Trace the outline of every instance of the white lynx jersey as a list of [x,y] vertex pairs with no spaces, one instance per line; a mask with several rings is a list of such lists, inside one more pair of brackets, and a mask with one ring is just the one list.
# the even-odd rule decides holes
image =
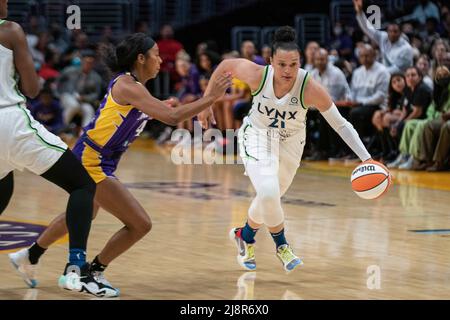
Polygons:
[[274,129],[289,136],[297,132],[305,129],[306,125],[306,117],[307,109],[303,101],[303,92],[309,76],[308,72],[302,69],[298,69],[297,78],[293,87],[289,93],[279,99],[275,95],[273,85],[274,69],[269,65],[265,67],[262,80],[257,91],[252,93],[253,97],[252,106],[248,116],[247,121],[253,127],[259,129]]
[[[1,45],[0,46],[0,108],[12,106],[23,103],[26,101],[25,97],[21,94],[18,88],[18,82],[19,84],[18,75],[16,72],[14,64],[13,51]],[[0,20],[0,26],[4,21],[5,20]]]

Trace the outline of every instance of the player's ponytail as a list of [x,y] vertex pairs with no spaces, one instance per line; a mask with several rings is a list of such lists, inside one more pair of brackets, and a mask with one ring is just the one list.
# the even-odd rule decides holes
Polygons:
[[139,54],[146,54],[148,50],[152,48],[155,44],[154,39],[143,33],[136,33],[128,36],[115,47],[111,45],[105,46],[102,50],[103,59],[106,64],[113,73],[132,71],[131,70]]
[[274,55],[278,49],[282,50],[291,51],[295,50],[299,51],[299,49],[298,45],[296,41],[296,33],[294,29],[292,27],[288,26],[284,26],[279,28],[275,31],[272,47],[272,55]]

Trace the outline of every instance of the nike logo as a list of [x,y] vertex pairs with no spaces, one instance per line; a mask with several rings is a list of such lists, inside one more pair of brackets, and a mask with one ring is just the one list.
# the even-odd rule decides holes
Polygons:
[[270,98],[263,95],[261,96],[266,99],[270,99]]
[[241,240],[239,240],[240,254],[241,256],[245,256],[245,245],[243,241]]

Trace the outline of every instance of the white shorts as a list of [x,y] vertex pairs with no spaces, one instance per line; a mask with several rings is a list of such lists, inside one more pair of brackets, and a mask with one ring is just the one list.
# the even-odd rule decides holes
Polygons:
[[0,109],[0,179],[4,178],[7,174],[15,169],[22,170],[25,168],[38,175],[43,174],[55,164],[66,150],[67,146],[60,138],[51,133],[42,125],[33,118],[26,107],[17,105]]
[[[251,170],[247,170],[248,166],[258,166],[258,174],[262,176],[267,175],[278,175],[280,185],[281,195],[285,192],[290,185],[300,165],[306,138],[306,131],[299,131],[287,137],[280,136],[278,130],[265,129],[263,130],[254,128],[248,121],[245,121],[239,131],[238,136],[240,155],[246,168],[246,175]],[[250,177],[252,181],[258,180]]]

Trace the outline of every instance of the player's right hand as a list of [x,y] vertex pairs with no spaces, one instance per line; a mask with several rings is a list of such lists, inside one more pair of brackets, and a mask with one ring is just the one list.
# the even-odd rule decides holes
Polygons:
[[231,73],[226,73],[222,75],[218,75],[213,82],[212,81],[210,95],[216,100],[224,95],[226,90],[230,87],[231,87],[232,82],[232,78]]
[[363,9],[363,0],[353,0],[354,7],[356,12],[357,13],[359,14]]

